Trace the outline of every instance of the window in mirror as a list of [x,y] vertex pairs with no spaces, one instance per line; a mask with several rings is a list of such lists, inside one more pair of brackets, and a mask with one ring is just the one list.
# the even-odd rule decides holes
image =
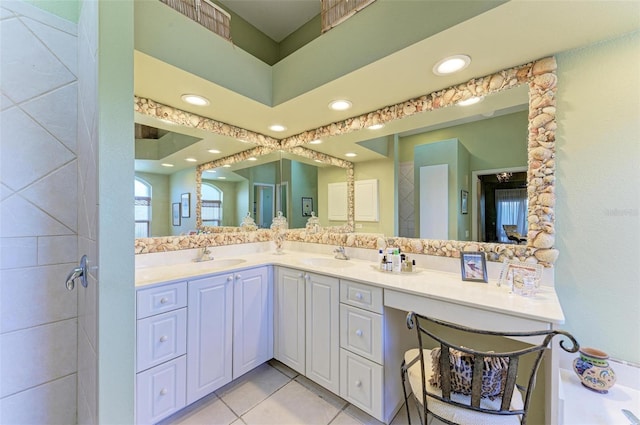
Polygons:
[[213,185],[208,183],[202,183],[201,192],[202,190],[201,210],[202,222],[204,226],[220,226],[222,223],[222,206],[223,196],[222,191]]
[[135,215],[135,238],[144,237],[150,237],[151,211],[151,185],[145,181],[139,178],[135,178],[135,199],[134,203]]
[[499,242],[504,243],[509,243],[510,239],[505,230],[507,226],[515,226],[516,232],[522,235],[527,235],[527,223],[526,214],[528,209],[527,188],[516,188],[514,189],[498,189],[495,191],[497,218],[496,228],[499,236]]

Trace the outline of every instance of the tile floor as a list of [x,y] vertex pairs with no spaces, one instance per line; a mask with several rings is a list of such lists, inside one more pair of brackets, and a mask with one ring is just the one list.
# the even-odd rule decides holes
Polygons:
[[[379,421],[279,362],[273,360],[264,364],[224,387],[161,422],[162,425],[299,425],[380,425]],[[399,425],[406,424],[406,410],[403,406],[390,425]],[[412,424],[419,424],[419,419],[412,414]]]

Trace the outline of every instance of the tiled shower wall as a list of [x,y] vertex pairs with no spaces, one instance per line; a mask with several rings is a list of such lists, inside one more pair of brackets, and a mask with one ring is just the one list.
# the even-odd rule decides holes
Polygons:
[[1,33],[0,82],[0,139],[0,250],[0,424],[75,423],[77,419],[78,288],[72,292],[66,290],[64,283],[67,274],[78,262],[78,170],[77,115],[78,69],[77,26],[22,2],[4,1],[0,4]]

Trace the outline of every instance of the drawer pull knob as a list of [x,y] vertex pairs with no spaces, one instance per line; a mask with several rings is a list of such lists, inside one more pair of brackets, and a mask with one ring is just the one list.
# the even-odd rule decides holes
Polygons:
[[362,382],[360,380],[356,380],[355,382],[355,386],[359,388],[360,387],[362,386]]
[[160,395],[165,395],[169,392],[168,391],[166,388],[163,388],[162,390],[161,388]]
[[232,281],[233,280],[233,276],[228,276],[227,279],[227,281]]
[[160,304],[165,304],[170,300],[166,297],[164,297],[160,299]]
[[162,337],[161,335],[160,342],[165,342],[169,339],[168,338],[166,335],[163,335]]
[[238,274],[235,276],[236,280],[241,280],[242,278],[243,277],[239,274]]
[[357,329],[355,333],[358,337],[362,337],[363,335],[363,331],[359,329],[358,330]]
[[363,295],[359,292],[358,291],[355,295],[355,297],[357,300],[361,300],[363,299]]

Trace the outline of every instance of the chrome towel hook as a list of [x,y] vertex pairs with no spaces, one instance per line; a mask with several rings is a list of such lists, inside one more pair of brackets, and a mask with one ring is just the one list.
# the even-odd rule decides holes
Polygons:
[[73,290],[75,285],[75,280],[79,278],[82,286],[86,288],[88,284],[87,279],[87,256],[83,255],[81,259],[79,267],[74,268],[69,274],[66,280],[66,286],[69,291]]

